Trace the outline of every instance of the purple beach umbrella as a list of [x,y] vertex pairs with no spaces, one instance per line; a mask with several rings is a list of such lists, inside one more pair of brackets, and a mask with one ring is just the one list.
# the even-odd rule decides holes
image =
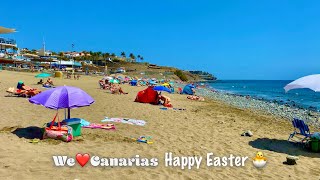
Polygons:
[[43,92],[36,95],[29,99],[29,102],[34,104],[41,105],[47,108],[54,109],[63,109],[68,108],[68,118],[70,118],[70,109],[87,106],[90,106],[93,102],[94,104],[94,99],[84,91],[79,88],[75,87],[67,86],[61,86]]

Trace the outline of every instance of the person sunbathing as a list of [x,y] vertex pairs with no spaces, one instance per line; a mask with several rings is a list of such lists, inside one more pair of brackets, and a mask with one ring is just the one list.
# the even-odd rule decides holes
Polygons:
[[171,102],[170,104],[171,100],[169,97],[163,95],[159,95],[159,99],[164,102],[163,103],[162,105],[166,107],[172,107]]
[[123,94],[127,94],[129,93],[125,93],[119,85],[112,85],[110,89],[112,95],[113,94],[121,94],[119,95]]
[[43,79],[40,79],[39,83],[38,81],[37,84],[43,84]]
[[105,84],[104,84],[103,80],[99,80],[99,83],[100,89],[104,89]]
[[34,90],[28,90],[24,93],[29,97],[32,97],[40,93],[41,93],[41,91],[37,89],[32,89]]
[[196,95],[189,95],[191,96],[187,96],[187,99],[193,100],[204,101],[204,98]]
[[48,78],[45,84],[45,85],[49,86],[52,85],[53,87],[53,81],[50,79],[52,78]]

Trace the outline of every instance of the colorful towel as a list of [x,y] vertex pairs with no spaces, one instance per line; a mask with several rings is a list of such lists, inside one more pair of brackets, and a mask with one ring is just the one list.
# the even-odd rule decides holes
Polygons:
[[138,120],[126,118],[111,118],[105,117],[105,119],[100,121],[105,122],[116,122],[128,124],[134,125],[143,126],[147,123],[146,122],[142,120]]
[[92,123],[88,126],[84,126],[81,128],[85,128],[98,129],[103,129],[110,130],[114,130],[116,129],[114,124],[102,124]]
[[169,109],[176,110],[187,110],[183,108],[170,108],[164,107],[159,109],[164,110],[171,110]]
[[150,141],[151,137],[149,136],[141,136],[137,138],[135,138],[131,137],[132,140],[143,143],[152,144],[154,143]]
[[89,126],[90,124],[91,123],[83,119],[81,119],[80,124],[81,122],[81,127],[85,126]]

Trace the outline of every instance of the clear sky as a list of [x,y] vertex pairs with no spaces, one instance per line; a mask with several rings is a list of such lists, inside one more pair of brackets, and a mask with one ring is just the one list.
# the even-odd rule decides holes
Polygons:
[[187,70],[203,70],[214,74],[220,79],[295,79],[301,76],[320,72],[320,1],[314,0],[219,0],[163,0],[159,1],[145,0],[84,0],[24,1],[20,0],[12,1],[6,0],[1,3],[1,11],[0,26],[16,28],[19,32],[5,36],[16,38],[19,47],[41,49],[43,36],[48,50],[63,51],[71,50],[71,43],[75,44],[74,50],[78,51],[87,50],[119,53],[123,50],[127,53],[141,54],[148,62],[162,65],[175,66]]

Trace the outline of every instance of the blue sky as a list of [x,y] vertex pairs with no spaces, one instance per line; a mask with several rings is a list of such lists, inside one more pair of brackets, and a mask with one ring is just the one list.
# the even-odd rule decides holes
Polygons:
[[121,0],[90,1],[78,0],[64,2],[64,0],[46,1],[19,1],[7,1],[1,2],[1,14],[7,15],[0,18],[0,26],[16,28],[19,32],[5,36],[17,39],[18,47],[40,48],[44,36],[47,49],[58,51],[71,50],[71,43],[75,44],[75,51],[87,50],[119,53],[123,50],[127,53],[141,54],[149,62],[163,65],[174,66],[188,70],[203,70],[214,74],[220,79],[295,79],[301,76],[320,72],[320,1],[314,0],[303,1],[299,0],[231,0],[227,1],[203,0],[163,0],[159,1],[141,0],[137,1]]

